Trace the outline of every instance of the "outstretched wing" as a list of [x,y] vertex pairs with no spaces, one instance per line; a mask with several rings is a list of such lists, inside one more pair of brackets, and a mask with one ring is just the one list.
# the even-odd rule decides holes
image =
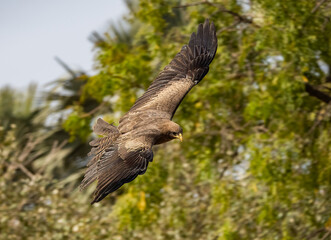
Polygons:
[[97,166],[99,161],[104,155],[113,145],[116,140],[120,134],[116,127],[104,121],[103,119],[99,118],[93,128],[94,133],[104,136],[102,138],[98,138],[93,140],[89,143],[92,148],[88,155],[90,159],[87,165],[88,168],[84,176],[84,178],[80,186],[81,190],[86,188],[88,186],[93,182],[98,179],[98,170]]
[[149,162],[153,160],[153,155],[150,144],[148,144],[133,136],[128,136],[124,138],[119,137],[120,133],[116,127],[106,122],[99,118],[93,128],[94,132],[104,136],[104,137],[96,139],[89,143],[93,147],[89,154],[91,159],[88,164],[88,169],[80,186],[81,190],[85,188],[93,182],[97,180],[98,182],[97,187],[94,193],[94,199],[91,203],[99,202],[110,193],[115,191],[124,184],[133,180],[139,175],[145,173]]
[[182,100],[192,87],[201,81],[208,72],[209,66],[215,55],[217,48],[217,41],[215,28],[213,23],[210,24],[207,19],[205,23],[198,26],[197,34],[193,33],[188,44],[184,46],[171,62],[165,68],[158,76],[143,95],[139,98],[130,110],[129,113],[147,110],[155,110],[165,112],[170,119],[171,119]]
[[109,194],[115,191],[119,188],[124,184],[133,181],[137,176],[145,173],[147,169],[148,165],[153,159],[153,154],[152,150],[148,148],[132,149],[119,145],[114,145],[106,151],[102,157],[93,168],[96,168],[95,174],[98,181],[96,189],[94,192],[94,199],[92,202],[92,204],[100,201]]

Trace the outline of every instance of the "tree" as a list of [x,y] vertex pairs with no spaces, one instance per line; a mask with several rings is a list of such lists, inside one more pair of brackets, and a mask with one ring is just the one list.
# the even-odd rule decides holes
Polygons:
[[[120,115],[127,111],[160,71],[189,39],[189,35],[206,17],[214,22],[218,30],[219,45],[217,54],[205,79],[186,97],[178,110],[174,120],[184,128],[184,140],[182,144],[172,142],[161,148],[156,148],[154,161],[145,174],[93,207],[88,206],[88,194],[75,192],[68,197],[70,204],[62,202],[67,189],[53,185],[49,187],[57,194],[41,193],[39,198],[52,198],[52,204],[37,203],[50,223],[38,225],[55,238],[74,236],[78,239],[108,238],[117,239],[325,239],[330,235],[331,199],[331,168],[330,101],[325,101],[331,94],[320,87],[328,84],[331,55],[330,48],[330,3],[326,1],[290,1],[256,0],[246,1],[226,0],[193,2],[187,1],[141,0],[130,4],[130,11],[126,18],[125,38],[112,33],[96,38],[96,60],[99,73],[88,77],[79,89],[79,99],[67,105],[71,112],[64,122],[64,127],[76,138],[86,139],[91,125],[97,117],[101,116],[109,122],[118,122]],[[61,216],[48,214],[56,207],[64,211]],[[84,107],[92,98],[97,103],[91,108]],[[23,236],[38,237],[37,233],[30,232]],[[37,217],[37,207],[29,212]],[[56,235],[56,229],[61,229],[63,235]],[[6,223],[10,225],[9,217]]]

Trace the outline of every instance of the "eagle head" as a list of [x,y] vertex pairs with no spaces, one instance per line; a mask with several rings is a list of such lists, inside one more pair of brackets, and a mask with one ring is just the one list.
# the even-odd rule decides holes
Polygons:
[[162,127],[159,128],[161,131],[160,135],[156,138],[156,140],[155,144],[159,144],[164,143],[170,141],[174,139],[179,139],[181,142],[183,138],[183,131],[181,127],[176,123],[172,121],[168,120],[167,121],[162,123]]

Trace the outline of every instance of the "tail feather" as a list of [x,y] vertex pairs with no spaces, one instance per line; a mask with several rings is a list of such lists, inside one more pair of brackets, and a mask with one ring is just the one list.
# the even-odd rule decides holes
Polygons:
[[105,136],[104,137],[93,140],[89,143],[92,148],[88,155],[90,157],[90,161],[87,165],[88,168],[84,176],[84,178],[80,186],[81,190],[85,189],[88,186],[98,178],[98,162],[102,157],[106,151],[109,151],[120,134],[118,130],[115,126],[110,124],[99,118],[93,127],[93,131],[97,134]]
[[110,136],[114,134],[118,133],[118,132],[117,128],[113,125],[108,123],[102,119],[100,118],[98,118],[96,123],[93,127],[93,130],[96,134],[106,136]]

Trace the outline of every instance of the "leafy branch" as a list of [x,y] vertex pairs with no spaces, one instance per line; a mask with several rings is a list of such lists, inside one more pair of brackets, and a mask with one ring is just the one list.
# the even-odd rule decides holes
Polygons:
[[218,8],[220,12],[228,13],[229,14],[235,17],[238,21],[239,22],[251,24],[253,24],[253,20],[246,16],[240,14],[231,10],[227,9],[223,4],[219,3],[213,3],[207,0],[204,1],[187,4],[175,6],[174,8],[185,8],[193,6],[204,5],[209,5]]
[[315,97],[322,101],[326,103],[330,103],[331,101],[331,96],[327,94],[322,92],[310,84],[309,83],[305,83],[305,89],[307,93],[311,96]]

